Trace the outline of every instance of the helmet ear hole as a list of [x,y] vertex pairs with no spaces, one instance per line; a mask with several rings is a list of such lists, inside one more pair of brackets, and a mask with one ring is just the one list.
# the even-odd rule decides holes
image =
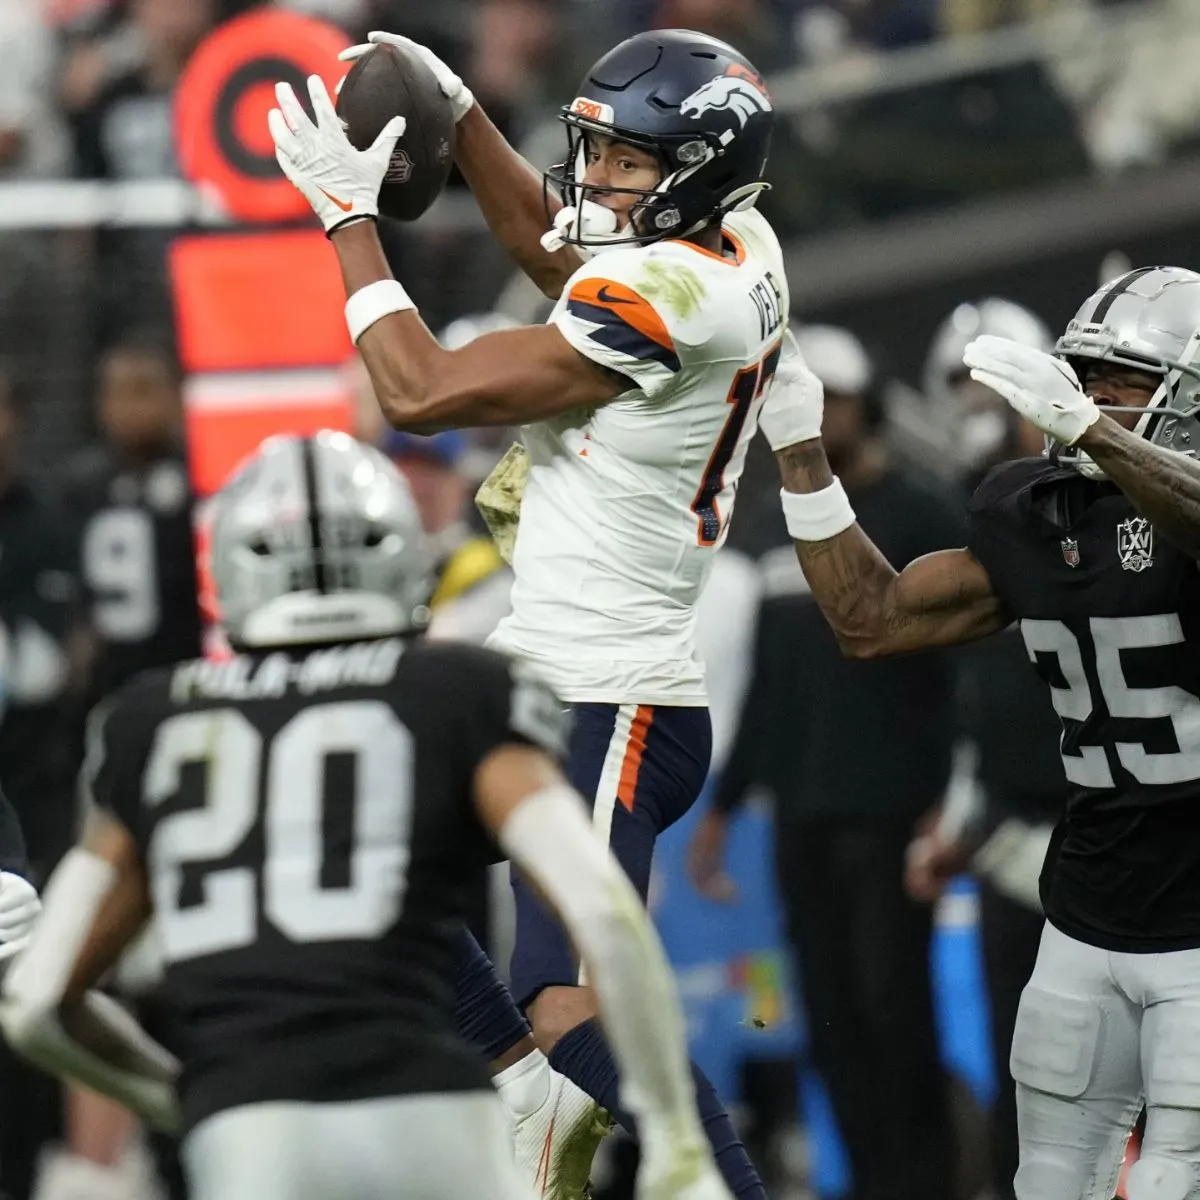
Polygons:
[[266,557],[270,555],[270,548],[264,538],[259,537],[248,544],[248,549],[255,555],[261,557]]
[[368,530],[363,540],[363,545],[367,548],[373,549],[379,547],[383,542],[386,536],[383,530],[374,527]]

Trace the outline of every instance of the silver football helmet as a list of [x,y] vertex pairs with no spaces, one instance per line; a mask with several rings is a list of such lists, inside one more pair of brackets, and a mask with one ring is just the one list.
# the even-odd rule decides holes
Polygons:
[[400,473],[380,452],[340,432],[322,431],[310,437],[283,435],[268,438],[212,501],[210,548],[211,570],[222,623],[235,646],[258,647],[350,640],[391,635],[421,629],[428,617],[427,602],[432,586],[431,561],[415,504]]
[[1050,352],[1054,335],[1038,316],[1017,303],[995,296],[959,305],[941,322],[931,343],[924,368],[923,387],[933,420],[944,426],[949,435],[949,451],[962,468],[972,472],[990,461],[1011,436],[1012,416],[1002,399],[972,384],[962,354],[974,338],[987,333]]
[[[1200,273],[1178,267],[1145,267],[1128,272],[1103,286],[1084,302],[1055,346],[1055,352],[1079,371],[1090,361],[1108,362],[1161,376],[1161,381],[1144,409],[1099,404],[1101,411],[1117,413],[1141,412],[1134,431],[1158,446],[1195,456],[1200,443]],[[1054,443],[1051,448],[1060,460],[1071,462],[1090,477],[1102,477],[1102,472],[1084,451]]]

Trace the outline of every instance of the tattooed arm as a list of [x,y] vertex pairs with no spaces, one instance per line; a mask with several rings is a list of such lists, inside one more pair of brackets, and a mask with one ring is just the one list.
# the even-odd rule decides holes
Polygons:
[[1077,445],[1091,456],[1112,482],[1118,485],[1140,513],[1150,521],[1156,531],[1192,557],[1200,559],[1200,463],[1185,455],[1153,445],[1140,436],[1124,428],[1109,417],[1103,415],[1079,437]]
[[[861,658],[885,657],[973,640],[1004,628],[1010,621],[981,563],[966,549],[938,551],[916,560],[897,573],[857,523],[835,536],[821,541],[795,541],[796,554],[813,593],[846,656]],[[819,438],[789,446],[776,453],[785,490],[802,494],[828,487],[834,479]]]

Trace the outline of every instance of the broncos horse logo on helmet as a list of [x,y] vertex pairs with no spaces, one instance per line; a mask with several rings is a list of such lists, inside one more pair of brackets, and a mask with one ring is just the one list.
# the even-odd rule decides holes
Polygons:
[[684,100],[680,107],[681,115],[699,118],[709,112],[733,112],[742,128],[757,113],[772,110],[771,102],[764,89],[739,73],[729,73],[712,78]]
[[[731,45],[688,30],[657,30],[625,40],[598,61],[583,80],[574,102],[559,111],[568,133],[567,158],[545,174],[547,212],[554,227],[548,237],[555,243],[591,247],[619,244],[647,244],[661,239],[687,237],[734,210],[751,206],[760,192],[769,186],[763,181],[774,117],[771,101],[753,65]],[[661,180],[651,189],[619,188],[585,183],[588,135],[599,135],[652,152],[661,164]],[[616,194],[634,199],[625,229],[614,229],[614,215],[597,198]],[[562,201],[564,208],[556,213],[552,194]]]

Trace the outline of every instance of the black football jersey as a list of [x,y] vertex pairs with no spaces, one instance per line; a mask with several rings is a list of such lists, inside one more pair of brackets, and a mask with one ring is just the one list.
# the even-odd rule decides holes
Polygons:
[[569,718],[550,691],[501,656],[475,646],[390,639],[308,650],[239,656],[224,664],[200,660],[139,676],[94,717],[86,781],[96,802],[132,831],[145,862],[166,964],[162,998],[176,1028],[171,1044],[184,1063],[180,1096],[188,1128],[212,1112],[242,1104],[276,1100],[345,1101],[373,1096],[488,1087],[487,1067],[454,1030],[452,984],[455,935],[486,885],[488,865],[500,857],[473,808],[473,777],[480,762],[500,744],[531,743],[561,757]]
[[166,456],[138,471],[123,467],[106,448],[87,451],[70,465],[63,485],[66,498],[79,525],[81,574],[89,597],[92,619],[102,644],[91,688],[93,698],[105,697],[141,670],[174,663],[200,654],[202,633],[192,519],[193,502],[185,458],[180,454]]
[[1200,567],[1157,532],[1114,484],[1085,479],[1075,468],[1036,458],[1005,464],[986,478],[971,502],[969,545],[1018,624],[1030,659],[1047,683],[1062,726],[1061,755],[1068,785],[1067,809],[1056,830],[1042,877],[1042,899],[1048,918],[1069,935],[1108,949],[1140,952],[1200,948],[1200,851],[1196,832],[1200,809]]

